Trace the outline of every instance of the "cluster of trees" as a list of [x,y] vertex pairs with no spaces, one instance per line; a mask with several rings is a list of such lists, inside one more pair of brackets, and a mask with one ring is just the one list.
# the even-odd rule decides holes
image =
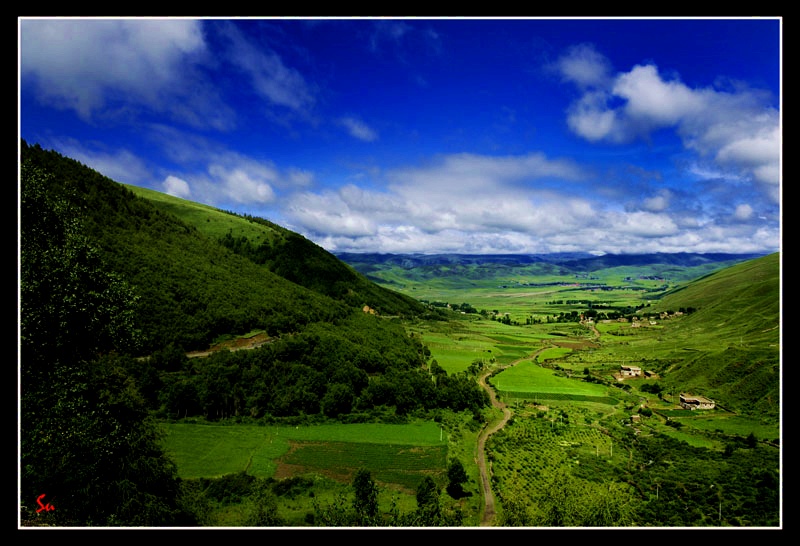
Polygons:
[[[403,514],[393,505],[387,513],[381,512],[378,501],[379,487],[366,469],[358,469],[352,482],[352,497],[350,501],[343,496],[324,506],[316,503],[313,521],[316,526],[357,527],[460,527],[463,523],[464,515],[458,507],[448,507],[444,501],[440,486],[429,476],[424,476],[416,490],[417,508]],[[451,497],[458,498],[463,490],[463,483],[467,481],[467,475],[461,462],[455,458],[448,466],[448,482],[446,489]]]
[[434,362],[427,366],[429,351],[417,339],[405,336],[400,324],[358,312],[347,319],[333,323],[314,323],[298,334],[282,336],[254,350],[220,351],[206,358],[186,358],[181,350],[172,346],[144,360],[127,359],[127,364],[152,408],[165,418],[201,416],[212,420],[234,416],[262,418],[320,415],[336,419],[365,419],[375,410],[387,408],[399,415],[439,408],[478,411],[489,404],[488,396],[477,384],[473,376],[465,373],[449,375]]

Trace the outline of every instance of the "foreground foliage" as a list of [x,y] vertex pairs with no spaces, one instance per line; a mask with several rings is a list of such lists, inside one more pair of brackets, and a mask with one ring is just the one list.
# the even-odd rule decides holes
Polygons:
[[42,498],[55,509],[44,512],[41,521],[63,525],[166,525],[182,520],[176,500],[179,485],[174,464],[163,456],[156,431],[145,404],[129,377],[108,354],[115,350],[129,350],[138,337],[134,325],[135,299],[126,283],[108,271],[95,250],[81,234],[80,226],[68,202],[51,199],[48,174],[26,163],[21,168],[22,197],[21,300],[21,503],[27,523],[36,522],[37,501]]

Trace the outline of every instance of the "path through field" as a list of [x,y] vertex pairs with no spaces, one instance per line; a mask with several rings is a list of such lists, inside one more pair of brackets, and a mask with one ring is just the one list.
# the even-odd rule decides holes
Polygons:
[[[497,399],[494,389],[486,383],[486,378],[495,370],[488,370],[479,377],[479,384],[488,392],[493,406],[502,410],[504,416],[498,421],[485,427],[479,435],[477,449],[477,463],[480,471],[481,485],[485,504],[480,526],[493,526],[495,518],[495,506],[493,493],[491,488],[490,471],[486,464],[485,451],[485,444],[488,437],[503,428],[512,415],[504,403]],[[546,348],[542,348],[533,354],[516,360],[499,369],[503,369],[513,366],[522,361],[535,359]]]

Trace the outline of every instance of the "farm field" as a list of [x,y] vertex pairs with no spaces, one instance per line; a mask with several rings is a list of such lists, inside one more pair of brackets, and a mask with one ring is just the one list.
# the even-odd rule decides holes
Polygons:
[[[407,467],[410,473],[419,472],[419,465],[414,459],[426,458],[430,471],[445,459],[448,438],[435,422],[397,425],[381,424],[340,424],[297,427],[248,425],[219,425],[172,423],[162,423],[166,435],[164,446],[177,463],[179,473],[183,478],[216,477],[226,474],[245,471],[255,476],[270,477],[275,475],[280,464],[309,468],[318,471],[327,469],[338,474],[345,474],[362,466],[377,471],[386,470],[386,476],[399,481],[393,483],[413,483],[413,478],[401,478],[402,470]],[[305,445],[335,445],[316,456],[309,456],[310,450],[304,450]],[[407,454],[416,453],[413,457]]]
[[520,393],[536,394],[544,399],[550,395],[573,395],[579,397],[606,397],[609,388],[601,385],[566,378],[555,375],[552,369],[545,368],[526,359],[511,367],[500,372],[490,380],[493,385],[501,394]]
[[[331,505],[350,494],[349,485],[357,469],[367,469],[379,487],[379,503],[385,513],[395,509],[407,512],[416,508],[415,491],[424,476],[430,476],[443,488],[447,481],[446,473],[448,458],[463,456],[461,448],[456,445],[451,453],[452,439],[442,426],[431,421],[396,425],[371,423],[304,426],[219,425],[184,423],[161,423],[165,434],[163,445],[176,463],[181,478],[191,480],[221,479],[235,482],[238,476],[245,475],[274,482],[299,483],[299,488],[306,493],[278,496],[278,511],[291,526],[306,526],[308,514],[314,512],[314,502],[319,506]],[[213,526],[240,526],[246,517],[248,508],[239,502],[222,502],[215,506],[212,518]],[[472,494],[463,501],[470,522],[476,517],[480,496]],[[460,434],[458,424],[448,426]]]

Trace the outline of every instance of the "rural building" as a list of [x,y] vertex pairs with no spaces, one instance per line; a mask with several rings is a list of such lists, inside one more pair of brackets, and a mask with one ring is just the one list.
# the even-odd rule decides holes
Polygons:
[[620,371],[621,376],[626,377],[634,377],[641,376],[642,372],[641,368],[634,366],[630,366],[622,365]]
[[698,409],[714,409],[715,405],[714,401],[705,397],[681,393],[680,396],[680,404],[682,408],[691,410]]

